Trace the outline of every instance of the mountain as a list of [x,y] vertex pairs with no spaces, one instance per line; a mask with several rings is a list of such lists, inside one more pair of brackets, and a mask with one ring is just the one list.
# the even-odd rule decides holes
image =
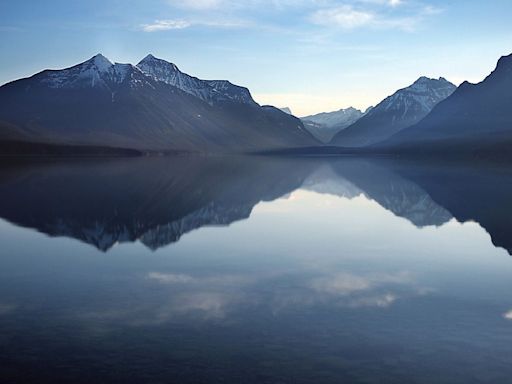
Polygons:
[[184,74],[173,64],[148,56],[138,65],[112,63],[102,55],[97,55],[83,63],[61,70],[45,70],[29,78],[14,81],[0,87],[0,139],[52,144],[112,147],[154,151],[242,152],[264,149],[314,145],[318,143],[298,119],[272,107],[262,107],[255,103],[248,90],[225,81],[203,81]]
[[452,94],[457,87],[444,78],[432,79],[422,76],[410,86],[400,90],[385,99],[371,110],[363,117],[347,128],[335,135],[330,144],[345,147],[361,147],[369,145],[385,140],[398,132],[415,124],[421,120],[440,102]]
[[428,116],[416,125],[405,130],[379,145],[394,147],[411,147],[415,152],[420,146],[422,150],[438,150],[461,151],[487,150],[496,151],[504,150],[509,153],[512,145],[512,55],[502,57],[499,61],[495,70],[479,84],[472,84],[465,82],[449,97],[434,108]]
[[278,108],[282,111],[290,115],[294,115],[293,114],[290,108],[288,107],[281,107],[283,108]]
[[157,80],[173,86],[206,102],[212,105],[216,103],[225,102],[232,102],[252,105],[256,105],[248,89],[233,84],[228,81],[220,80],[202,80],[184,73],[180,71],[176,65],[155,57],[149,54],[136,65],[144,72]]
[[301,119],[305,127],[316,137],[323,142],[328,143],[334,135],[353,124],[366,114],[357,109],[351,107],[346,109],[342,109],[332,112],[326,112],[303,117]]

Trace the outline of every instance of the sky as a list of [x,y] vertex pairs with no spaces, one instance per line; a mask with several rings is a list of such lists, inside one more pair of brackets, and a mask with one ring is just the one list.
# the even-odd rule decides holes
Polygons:
[[31,75],[47,68],[57,69],[75,65],[100,52],[114,62],[136,63],[149,53],[174,63],[184,72],[205,79],[226,79],[249,88],[258,103],[290,108],[295,115],[301,116],[353,106],[362,109],[375,104],[398,89],[405,87],[421,76],[444,77],[458,85],[463,81],[478,82],[493,70],[499,57],[512,53],[512,1],[508,0],[339,0],[100,0],[49,0],[41,1],[17,0],[0,0],[0,84]]

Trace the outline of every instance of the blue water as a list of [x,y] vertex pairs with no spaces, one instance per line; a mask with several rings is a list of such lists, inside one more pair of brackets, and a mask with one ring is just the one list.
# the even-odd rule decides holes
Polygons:
[[512,375],[512,239],[511,212],[512,173],[507,165],[417,162],[385,159],[296,159],[193,157],[11,162],[0,169],[0,383],[508,383]]

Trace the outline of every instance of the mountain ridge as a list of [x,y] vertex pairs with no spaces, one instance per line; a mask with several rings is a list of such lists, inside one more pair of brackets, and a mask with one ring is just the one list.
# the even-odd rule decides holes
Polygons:
[[[235,152],[248,152],[260,149],[307,145],[314,145],[318,142],[304,128],[300,120],[276,109],[262,107],[253,101],[248,90],[220,80],[204,81],[179,72],[183,79],[195,79],[197,86],[197,96],[182,89],[143,71],[140,67],[129,64],[113,63],[99,54],[79,64],[59,70],[44,70],[30,77],[13,81],[0,87],[0,140],[28,141],[38,143],[65,145],[87,145],[156,151]],[[173,63],[167,63],[168,68],[177,68]]]
[[422,76],[412,84],[399,90],[387,97],[352,125],[335,135],[329,144],[347,147],[364,147],[385,140],[400,131],[418,122],[431,112],[433,107],[450,95],[457,87],[444,78],[432,79]]
[[301,119],[305,127],[314,135],[324,143],[328,143],[336,134],[354,123],[366,114],[368,110],[364,112],[352,107],[344,109],[340,109],[336,111],[328,112],[322,112],[317,114],[301,117]]
[[471,151],[483,149],[488,150],[493,148],[506,150],[512,143],[512,133],[509,128],[512,123],[512,113],[509,108],[512,103],[512,54],[500,57],[494,70],[481,82],[474,84],[467,82],[462,83],[452,95],[438,104],[429,115],[419,122],[375,146],[380,147],[396,148],[410,146],[414,148],[421,145],[426,150],[434,149]]

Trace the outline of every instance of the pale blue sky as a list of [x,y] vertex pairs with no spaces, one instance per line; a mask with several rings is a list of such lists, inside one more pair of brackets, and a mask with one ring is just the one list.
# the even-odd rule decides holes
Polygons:
[[114,61],[136,63],[148,53],[175,63],[185,72],[203,78],[227,79],[249,88],[258,102],[291,107],[295,114],[300,115],[352,106],[366,108],[423,75],[434,77],[444,76],[458,85],[462,80],[479,81],[493,69],[499,56],[512,53],[512,0],[479,1],[471,0],[442,1],[438,0],[172,0],[98,0],[78,1],[48,0],[44,1],[2,0],[0,4],[0,83],[27,76],[46,68],[61,68],[83,61],[100,52]]

